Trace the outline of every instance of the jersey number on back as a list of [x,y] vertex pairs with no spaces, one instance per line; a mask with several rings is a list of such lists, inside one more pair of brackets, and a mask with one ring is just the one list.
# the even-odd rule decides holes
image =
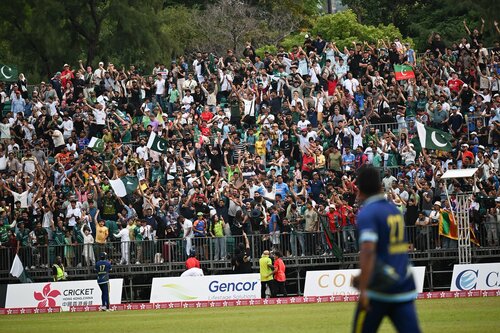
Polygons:
[[389,254],[398,254],[407,252],[408,246],[404,241],[404,235],[405,231],[404,224],[404,220],[400,214],[396,214],[392,215],[389,215],[387,219],[387,225],[388,223],[390,233],[389,238]]
[[101,272],[105,272],[106,268],[106,265],[100,265],[99,268],[100,273]]

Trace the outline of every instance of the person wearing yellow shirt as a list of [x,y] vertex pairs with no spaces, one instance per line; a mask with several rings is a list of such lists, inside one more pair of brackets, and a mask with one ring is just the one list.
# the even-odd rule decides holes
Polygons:
[[320,171],[324,171],[326,167],[326,159],[323,153],[318,149],[316,152],[315,156],[316,164],[315,168]]
[[109,236],[109,231],[107,227],[105,225],[105,221],[101,219],[96,226],[96,237],[95,242],[97,245],[97,253],[98,257],[101,253],[105,252],[105,248],[108,236]]
[[266,287],[270,287],[272,297],[274,297],[274,292],[273,277],[274,267],[271,260],[269,251],[265,250],[259,260],[260,271],[261,287],[261,298],[266,298]]
[[255,150],[258,156],[259,155],[260,156],[264,164],[265,164],[266,156],[266,140],[264,136],[265,135],[260,134],[259,137],[258,141],[255,142]]

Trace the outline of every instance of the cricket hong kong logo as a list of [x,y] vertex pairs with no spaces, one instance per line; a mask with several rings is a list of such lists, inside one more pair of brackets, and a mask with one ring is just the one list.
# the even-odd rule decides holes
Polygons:
[[54,289],[51,290],[51,285],[52,284],[48,283],[43,288],[42,292],[34,292],[34,297],[37,302],[38,300],[38,304],[37,306],[38,308],[49,307],[55,307],[56,305],[56,298],[62,293],[58,290]]

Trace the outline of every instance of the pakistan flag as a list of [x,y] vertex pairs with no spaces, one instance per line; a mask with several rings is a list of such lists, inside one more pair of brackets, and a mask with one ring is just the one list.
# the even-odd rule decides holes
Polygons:
[[120,197],[124,197],[129,194],[131,194],[137,189],[139,182],[137,177],[133,176],[126,176],[116,179],[110,180],[110,184],[114,191],[116,195]]
[[168,149],[168,142],[167,140],[162,138],[152,131],[149,138],[147,143],[147,147],[151,149],[160,153],[167,153]]
[[92,137],[88,145],[88,147],[98,152],[103,152],[104,150],[104,140],[99,138],[93,137]]
[[452,150],[451,140],[453,140],[453,136],[451,134],[426,126],[420,122],[416,122],[417,131],[420,142],[422,148],[437,150],[450,151]]

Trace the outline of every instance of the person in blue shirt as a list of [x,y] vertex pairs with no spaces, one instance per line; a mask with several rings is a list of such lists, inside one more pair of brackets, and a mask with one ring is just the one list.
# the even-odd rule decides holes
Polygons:
[[280,243],[280,236],[279,217],[278,212],[276,206],[272,206],[270,209],[271,216],[270,217],[268,228],[273,250],[278,248],[278,247]]
[[277,181],[275,184],[275,192],[276,194],[280,194],[282,198],[285,198],[286,196],[289,192],[290,191],[288,186],[284,181],[283,183],[283,178],[280,174],[278,177],[277,175]]
[[109,274],[111,270],[111,264],[107,258],[107,254],[103,251],[100,255],[100,260],[96,264],[97,282],[101,290],[101,299],[102,303],[101,307],[101,311],[110,311],[109,296],[110,289],[109,284]]
[[346,171],[352,171],[354,168],[355,155],[352,153],[350,147],[345,147],[345,152],[342,157],[342,162],[343,170]]
[[359,233],[361,274],[353,280],[353,285],[360,290],[359,300],[354,321],[353,332],[376,332],[385,315],[389,317],[398,332],[410,333],[415,332],[420,332],[414,301],[417,296],[416,288],[412,274],[408,256],[408,245],[406,237],[404,219],[397,207],[384,198],[379,172],[376,168],[369,166],[364,166],[358,170],[357,183],[359,191],[358,198],[363,205],[357,217]]

